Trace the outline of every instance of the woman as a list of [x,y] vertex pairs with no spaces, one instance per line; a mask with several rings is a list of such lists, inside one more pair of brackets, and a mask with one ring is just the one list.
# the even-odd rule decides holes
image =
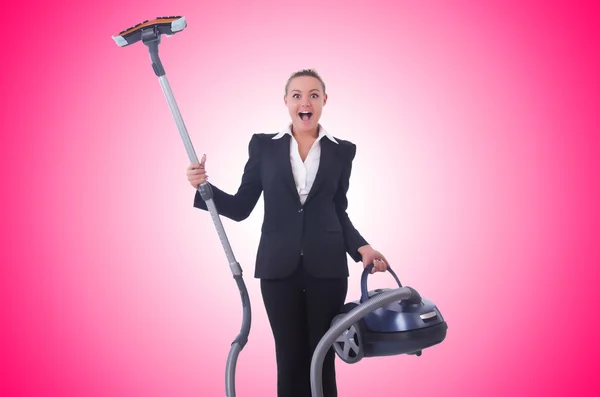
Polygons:
[[[264,193],[265,210],[256,260],[255,277],[260,279],[261,292],[275,341],[277,368],[277,388],[279,397],[310,397],[310,368],[312,353],[345,302],[347,291],[348,264],[346,254],[364,266],[374,263],[374,271],[386,271],[388,262],[381,253],[371,247],[352,224],[346,211],[348,203],[346,195],[356,146],[351,142],[332,137],[318,122],[327,99],[324,82],[314,70],[302,70],[291,75],[285,87],[284,102],[288,108],[291,120],[288,128],[276,134],[253,134],[249,144],[249,155],[238,191],[233,195],[224,192],[211,183],[215,205],[221,215],[240,222],[250,215],[262,193]],[[330,351],[323,365],[323,390],[326,397],[337,397],[334,362],[334,352]],[[195,189],[208,179],[205,164],[207,156],[203,156],[199,164],[191,164],[186,171],[188,180]],[[197,191],[193,206],[204,210],[208,208]]]

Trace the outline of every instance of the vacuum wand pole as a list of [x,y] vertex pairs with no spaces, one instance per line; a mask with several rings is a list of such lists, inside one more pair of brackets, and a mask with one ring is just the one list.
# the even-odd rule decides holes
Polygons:
[[[189,159],[191,163],[198,163],[199,161],[175,98],[158,53],[158,45],[160,41],[160,35],[156,40],[145,43],[148,47],[153,68],[158,78],[163,92],[176,124],[187,153]],[[236,260],[220,219],[219,215],[214,206],[212,188],[208,182],[204,182],[198,188],[200,194],[209,207],[209,211],[217,228],[220,240],[228,259],[231,270],[234,276],[242,275],[242,268]]]
[[[198,158],[177,104],[160,58],[158,50],[162,35],[172,35],[183,30],[187,25],[184,17],[159,17],[150,21],[145,21],[121,32],[116,36],[112,37],[119,47],[129,46],[139,41],[143,42],[148,48],[154,72],[158,78],[163,92],[176,124],[188,156],[191,163],[199,163]],[[232,343],[227,360],[225,376],[226,397],[235,397],[235,370],[238,357],[247,342],[251,324],[251,307],[247,289],[242,276],[242,269],[234,255],[213,199],[213,192],[211,186],[208,182],[201,183],[197,190],[206,204],[226,255],[232,273],[240,292],[243,309],[243,318],[240,332]]]
[[[235,257],[213,200],[212,188],[208,182],[204,182],[198,188],[199,193],[207,205],[210,214],[229,263],[230,268],[240,291],[243,307],[243,320],[240,333],[233,342],[227,360],[225,381],[226,397],[235,397],[235,370],[239,354],[247,342],[250,328],[251,316],[250,303],[247,290],[242,277],[242,269]],[[185,125],[166,75],[160,61],[157,44],[150,43],[149,48],[151,59],[162,89],[173,116],[191,163],[198,163],[198,158]]]

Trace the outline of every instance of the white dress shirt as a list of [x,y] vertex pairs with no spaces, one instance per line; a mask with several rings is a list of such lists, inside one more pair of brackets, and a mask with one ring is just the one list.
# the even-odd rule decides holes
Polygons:
[[304,162],[302,160],[299,153],[298,143],[294,138],[291,131],[291,124],[281,131],[271,139],[279,139],[288,133],[292,138],[290,141],[290,160],[294,179],[301,203],[304,204],[314,182],[320,162],[321,152],[320,140],[325,137],[338,144],[334,137],[330,134],[319,124],[319,134],[317,139],[312,146]]

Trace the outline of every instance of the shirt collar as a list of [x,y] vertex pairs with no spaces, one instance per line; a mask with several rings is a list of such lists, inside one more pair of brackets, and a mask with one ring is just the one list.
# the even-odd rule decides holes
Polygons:
[[[324,137],[326,137],[336,144],[338,144],[337,140],[322,126],[319,123],[319,134],[317,140],[318,141]],[[279,139],[283,137],[284,135],[288,134],[292,136],[291,128],[292,124],[289,124],[288,126],[277,133],[272,139]]]

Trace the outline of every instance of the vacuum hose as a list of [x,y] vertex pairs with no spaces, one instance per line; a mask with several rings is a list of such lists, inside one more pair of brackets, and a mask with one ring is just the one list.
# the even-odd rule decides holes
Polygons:
[[404,287],[383,292],[371,298],[365,303],[359,305],[346,314],[343,319],[331,327],[320,340],[313,354],[310,372],[311,387],[312,397],[323,397],[322,376],[322,370],[324,359],[327,354],[338,337],[342,335],[351,325],[357,322],[370,313],[392,302],[397,301],[410,299],[414,290],[407,287]]

